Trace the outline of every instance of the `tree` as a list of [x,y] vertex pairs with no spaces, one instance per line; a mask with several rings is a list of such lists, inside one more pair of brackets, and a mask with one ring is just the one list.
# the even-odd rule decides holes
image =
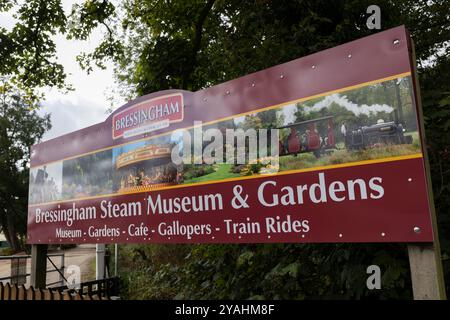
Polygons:
[[17,12],[13,15],[17,21],[10,31],[0,27],[0,56],[2,62],[0,66],[0,75],[9,76],[9,81],[28,95],[36,99],[42,97],[40,89],[44,87],[71,88],[65,84],[66,77],[62,65],[56,61],[56,47],[52,37],[58,32],[64,33],[66,29],[66,18],[60,0],[35,0],[20,2],[13,0],[0,0],[0,12],[4,11]]
[[[112,58],[116,63],[116,72],[119,83],[123,85],[125,95],[141,95],[170,88],[195,90],[219,83],[349,41],[374,33],[366,27],[366,8],[372,3],[368,0],[312,1],[280,1],[264,0],[248,1],[230,0],[203,1],[126,0],[109,19],[102,16],[101,22],[114,32],[108,33],[98,51],[82,55],[83,67],[93,62],[101,63],[105,58]],[[431,56],[448,52],[444,42],[450,38],[448,27],[448,4],[444,1],[424,1],[407,0],[395,1],[383,0],[376,3],[381,7],[384,29],[405,23],[415,39],[418,59],[421,64]],[[89,1],[89,4],[77,9],[84,15],[99,7],[104,1]],[[80,23],[80,29],[95,25],[86,18],[86,23]],[[108,48],[111,55],[105,55],[103,48]],[[440,31],[433,34],[432,29]]]
[[28,187],[28,171],[29,155],[28,148],[40,140],[44,132],[50,128],[50,116],[40,117],[35,110],[40,107],[38,101],[43,98],[42,89],[46,87],[55,87],[59,89],[70,89],[62,66],[56,61],[56,48],[53,37],[57,32],[64,33],[67,26],[67,21],[60,0],[32,0],[28,1],[0,0],[0,12],[14,12],[15,23],[9,30],[0,27],[0,128],[0,174],[2,178],[0,182],[0,222],[1,228],[13,249],[17,251],[23,246],[23,238],[26,232]]
[[28,198],[29,150],[29,146],[35,144],[50,127],[50,120],[49,115],[42,117],[38,115],[36,110],[31,110],[37,107],[33,102],[24,97],[20,89],[13,86],[5,80],[0,85],[0,175],[3,179],[0,179],[0,226],[12,248],[17,251],[22,247],[26,229]]

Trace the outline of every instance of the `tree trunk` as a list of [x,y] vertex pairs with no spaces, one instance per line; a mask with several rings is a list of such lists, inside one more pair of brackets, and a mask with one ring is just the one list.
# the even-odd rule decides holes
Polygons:
[[201,43],[204,23],[208,15],[214,4],[215,0],[208,0],[204,7],[201,11],[197,20],[194,26],[195,30],[193,41],[193,45],[189,62],[186,66],[183,72],[182,77],[182,89],[189,90],[195,90],[198,88],[191,88],[191,77],[197,63],[197,54],[201,47]]
[[2,230],[4,234],[7,241],[13,250],[16,252],[20,251],[21,247],[20,244],[19,239],[15,231],[14,221],[13,216],[9,212],[5,210],[6,211],[6,215],[5,219],[2,219]]

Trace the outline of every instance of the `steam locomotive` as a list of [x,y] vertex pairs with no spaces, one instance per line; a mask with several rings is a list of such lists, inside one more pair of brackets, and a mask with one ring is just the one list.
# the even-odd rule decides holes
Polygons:
[[[318,158],[323,153],[329,152],[336,148],[335,142],[333,116],[324,117],[300,122],[277,128],[280,129],[290,129],[290,132],[286,138],[279,141],[279,150],[280,156],[292,154],[295,155],[302,153],[311,152]],[[411,135],[405,135],[405,130],[403,126],[398,120],[397,114],[394,112],[395,120],[389,122],[385,122],[381,120],[376,124],[368,126],[362,126],[354,130],[348,131],[346,127],[340,132],[344,135],[345,145],[348,150],[356,150],[374,146],[378,144],[410,144],[414,141]],[[319,132],[318,125],[321,122],[322,132]]]
[[405,130],[402,124],[396,121],[384,122],[380,121],[379,123],[369,126],[363,126],[351,131],[345,135],[345,144],[348,149],[362,149],[380,144],[410,144],[413,142],[412,135],[404,135]]

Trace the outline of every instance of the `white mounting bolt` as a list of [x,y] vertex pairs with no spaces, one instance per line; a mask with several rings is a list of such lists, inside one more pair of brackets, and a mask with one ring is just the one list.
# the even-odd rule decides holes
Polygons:
[[313,64],[311,68],[314,69],[317,67],[314,65]]
[[412,178],[408,178],[408,181],[411,182],[412,180]]
[[255,83],[252,83],[251,86],[254,87],[255,87]]
[[227,89],[226,94],[229,95],[230,93],[229,89],[228,91]]
[[347,56],[349,59],[352,58],[352,54],[348,54],[348,56]]
[[283,73],[282,75],[281,73],[280,78],[283,79],[284,77]]
[[393,42],[394,45],[398,45],[400,42],[400,40],[399,39],[395,39]]
[[341,233],[338,235],[341,239],[343,236],[343,234]]
[[417,227],[413,227],[415,228],[413,229],[415,233],[420,233],[421,232],[421,228],[416,226]]
[[383,231],[381,234],[382,238],[383,237],[386,235]]

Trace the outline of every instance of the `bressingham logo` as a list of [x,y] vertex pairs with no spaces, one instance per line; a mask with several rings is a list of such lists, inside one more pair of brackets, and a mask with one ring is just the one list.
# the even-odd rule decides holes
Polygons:
[[113,126],[112,130],[113,140],[122,137],[126,138],[143,134],[168,127],[172,123],[182,121],[184,116],[184,112],[183,97],[181,93],[176,93],[151,99],[137,104],[124,110],[113,116]]

